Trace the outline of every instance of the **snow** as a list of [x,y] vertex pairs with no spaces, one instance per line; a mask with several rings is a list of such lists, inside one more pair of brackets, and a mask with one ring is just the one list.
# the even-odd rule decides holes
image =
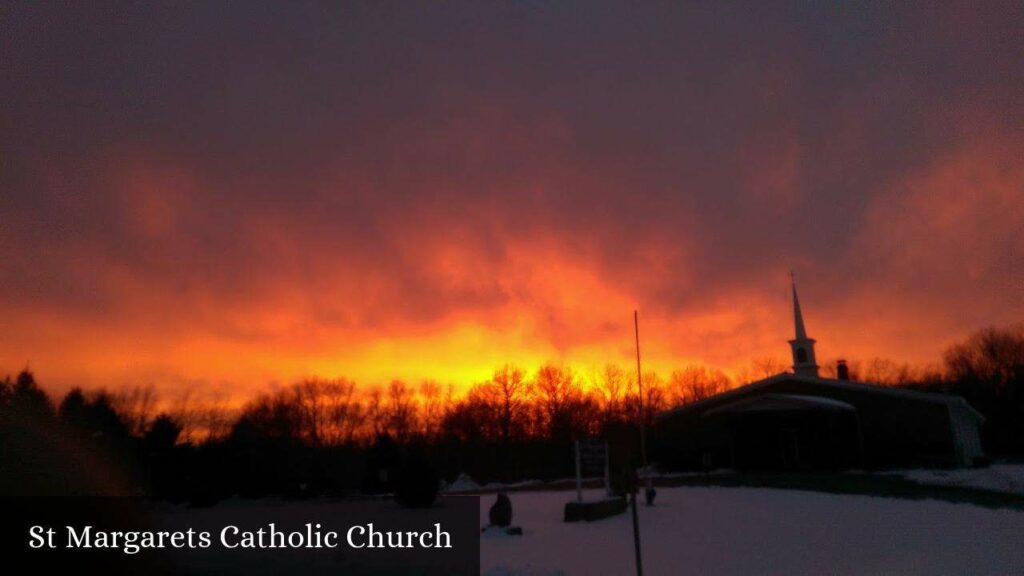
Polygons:
[[[724,575],[771,574],[801,575],[920,574],[1024,574],[1024,551],[1020,546],[1020,534],[1024,533],[1024,512],[929,500],[909,500],[757,488],[679,487],[659,489],[655,507],[639,507],[645,574],[691,574]],[[481,536],[481,571],[488,576],[607,574],[635,574],[630,513],[595,522],[566,524],[562,520],[563,505],[573,497],[573,492],[512,492],[513,523],[523,527],[524,535],[485,534]],[[486,524],[487,511],[494,497],[481,496],[481,525]],[[600,491],[589,491],[588,498],[600,498]]]
[[[479,484],[466,474],[462,473],[453,482],[445,487],[443,491],[450,494],[469,493],[494,493],[502,491],[506,491],[541,487],[558,488],[554,485],[566,485],[575,482],[575,477],[569,477],[550,480],[530,479],[509,483],[494,482]],[[603,477],[596,477],[584,476],[583,482],[603,481]]]
[[460,473],[458,477],[450,484],[445,487],[444,491],[449,493],[470,492],[480,491],[481,486],[465,473]]
[[848,403],[829,398],[816,396],[789,394],[779,394],[782,396],[794,399],[808,404],[839,409],[842,410],[855,410],[854,406]]
[[945,470],[931,469],[905,470],[896,472],[905,478],[924,485],[953,486],[1019,494],[1024,494],[1024,464],[997,464],[984,468],[956,469]]

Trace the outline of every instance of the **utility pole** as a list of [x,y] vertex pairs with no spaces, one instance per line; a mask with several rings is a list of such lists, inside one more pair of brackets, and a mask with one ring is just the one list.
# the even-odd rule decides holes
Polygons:
[[[637,576],[643,576],[643,567],[641,551],[639,522],[636,499],[639,486],[638,479],[630,468],[628,485],[633,529],[635,559]],[[638,322],[638,312],[634,309],[634,322],[637,364],[638,404],[639,408],[642,465],[645,472],[647,465],[644,415],[643,408],[643,397],[642,376],[640,356]]]
[[636,350],[637,372],[638,395],[639,403],[639,419],[642,466],[646,473],[647,463],[645,424],[643,405],[644,400],[643,395],[642,377],[638,325],[638,312],[634,309],[634,322]]
[[631,480],[630,493],[629,497],[631,510],[634,541],[635,562],[636,566],[637,576],[643,576],[643,567],[641,550],[638,515],[636,500],[638,489],[637,483]]

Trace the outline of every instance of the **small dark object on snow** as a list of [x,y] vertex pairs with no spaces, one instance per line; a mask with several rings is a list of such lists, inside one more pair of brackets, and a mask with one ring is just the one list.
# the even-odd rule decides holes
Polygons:
[[495,502],[491,507],[489,511],[489,521],[492,526],[508,527],[511,523],[512,517],[512,509],[510,500],[505,493],[499,493]]
[[564,522],[574,522],[583,521],[590,522],[610,517],[622,513],[626,510],[626,498],[622,497],[613,497],[600,500],[583,502],[571,501],[566,503],[564,510]]
[[649,506],[653,505],[657,492],[653,486],[648,486],[645,490],[646,505]]

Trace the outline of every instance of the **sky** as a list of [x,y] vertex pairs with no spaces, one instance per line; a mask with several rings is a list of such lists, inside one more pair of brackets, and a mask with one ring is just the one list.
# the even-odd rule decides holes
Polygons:
[[885,357],[911,363],[937,361],[945,347],[981,327],[1024,321],[1024,7],[1018,1],[929,5],[789,3],[405,2],[301,3],[228,2],[188,4],[3,4],[0,20],[0,374],[29,367],[51,388],[152,385],[169,393],[198,388],[238,396],[300,378],[348,376],[362,382],[429,378],[465,387],[508,361],[531,369],[550,360],[586,373],[608,362],[633,363],[633,310],[638,309],[645,367],[664,372],[696,362],[734,372],[759,357],[787,359],[792,327],[788,271],[794,271],[810,336],[818,339],[818,359]]

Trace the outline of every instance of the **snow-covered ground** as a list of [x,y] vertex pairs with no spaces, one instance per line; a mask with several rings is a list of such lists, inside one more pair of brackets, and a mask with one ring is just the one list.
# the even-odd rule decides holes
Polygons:
[[[463,473],[458,476],[453,482],[443,487],[442,492],[452,494],[484,492],[495,492],[501,490],[512,490],[531,487],[542,486],[546,484],[566,483],[575,481],[575,478],[566,478],[558,480],[545,481],[536,479],[522,481],[511,483],[500,483],[494,482],[481,485],[476,482],[470,477]],[[587,478],[584,480],[593,481],[601,480],[600,478]]]
[[944,470],[930,469],[906,470],[897,472],[908,479],[921,484],[932,485],[964,487],[1019,494],[1024,494],[1024,465],[1018,464],[998,464],[983,468],[959,469]]
[[[659,489],[656,506],[639,508],[645,575],[673,574],[728,575],[782,574],[787,575],[939,574],[1024,574],[1024,512],[929,500],[919,501],[755,488],[681,487]],[[523,527],[524,536],[511,536],[490,530],[481,536],[481,571],[489,576],[534,575],[635,574],[630,513],[595,522],[567,524],[562,521],[563,505],[574,496],[572,492],[512,492],[513,524]],[[493,496],[481,497],[481,524],[485,525]],[[600,491],[589,491],[588,498],[598,499]]]

